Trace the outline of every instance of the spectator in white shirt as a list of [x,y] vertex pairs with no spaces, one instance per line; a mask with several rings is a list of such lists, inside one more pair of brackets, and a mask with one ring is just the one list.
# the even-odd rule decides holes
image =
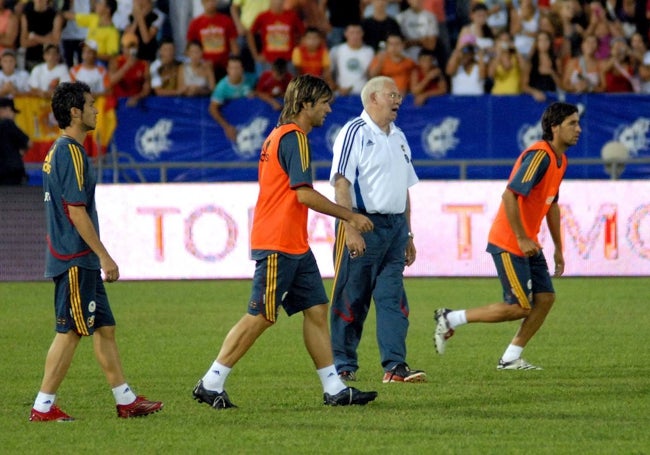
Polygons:
[[374,50],[363,42],[363,29],[360,24],[350,24],[346,26],[344,34],[345,38],[345,42],[333,47],[330,52],[330,57],[333,74],[338,94],[343,95],[356,94],[360,94],[363,87],[368,80],[368,69],[374,57]]
[[434,14],[422,8],[422,0],[408,0],[409,8],[401,12],[397,15],[396,19],[400,26],[403,35],[405,39],[405,54],[414,61],[417,61],[421,50],[425,49],[429,51],[434,51],[436,47],[439,33],[439,29],[437,20]]
[[46,44],[43,51],[44,62],[36,65],[30,73],[28,82],[29,86],[29,93],[34,96],[50,99],[54,90],[60,82],[70,82],[69,70],[67,66],[61,62],[61,57],[58,45],[52,44]]
[[24,94],[29,91],[29,87],[28,83],[29,73],[24,70],[17,69],[16,65],[17,65],[16,55],[14,51],[10,49],[5,49],[2,53],[0,59],[0,97],[13,97],[20,94]]
[[86,40],[82,45],[82,62],[70,69],[70,77],[72,81],[80,81],[85,83],[90,87],[92,95],[104,95],[110,88],[110,81],[107,70],[103,65],[99,65],[97,61],[97,52],[98,46],[96,42],[91,40]]

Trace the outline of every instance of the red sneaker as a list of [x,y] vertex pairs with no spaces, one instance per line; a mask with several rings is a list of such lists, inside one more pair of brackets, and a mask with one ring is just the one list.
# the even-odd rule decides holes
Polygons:
[[163,408],[163,402],[151,401],[142,396],[137,396],[135,401],[128,405],[116,405],[118,417],[123,418],[140,417],[155,413],[159,411]]
[[52,406],[48,412],[41,412],[37,410],[32,408],[31,413],[29,420],[32,421],[72,421],[76,419],[68,415],[64,412],[56,405],[52,405]]

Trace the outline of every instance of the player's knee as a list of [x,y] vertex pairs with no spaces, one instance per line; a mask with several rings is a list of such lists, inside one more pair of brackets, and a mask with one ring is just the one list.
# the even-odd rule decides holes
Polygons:
[[536,294],[534,300],[534,304],[537,306],[542,306],[550,308],[553,305],[555,301],[555,294],[553,293],[542,293],[540,294]]
[[522,316],[520,317],[527,317],[530,313],[532,309],[531,307],[520,307],[521,312]]

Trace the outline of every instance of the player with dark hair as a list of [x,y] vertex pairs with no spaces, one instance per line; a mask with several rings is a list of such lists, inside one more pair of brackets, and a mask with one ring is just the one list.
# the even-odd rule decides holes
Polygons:
[[291,81],[287,89],[279,123],[264,141],[259,160],[259,194],[254,213],[251,240],[252,257],[256,262],[248,311],[229,332],[216,359],[193,391],[193,398],[216,409],[235,408],[223,387],[232,368],[241,359],[262,333],[276,322],[281,305],[289,316],[299,312],[303,312],[303,331],[304,343],[315,366],[323,387],[325,405],[363,405],[375,399],[377,392],[365,392],[346,386],[339,378],[334,365],[327,321],[327,297],[316,261],[308,243],[307,228],[308,208],[344,220],[362,232],[370,231],[374,226],[368,218],[334,203],[313,189],[310,145],[306,136],[312,129],[323,125],[326,115],[331,111],[332,91],[322,79],[309,75],[302,75]]
[[136,396],[125,380],[115,338],[115,322],[102,280],[102,269],[107,282],[119,280],[119,268],[99,238],[99,227],[95,201],[96,177],[82,144],[88,132],[95,130],[97,112],[89,86],[81,82],[59,84],[54,91],[51,103],[53,114],[63,132],[46,155],[43,166],[43,182],[47,229],[46,276],[53,278],[55,289],[56,334],[47,355],[43,379],[30,416],[30,421],[62,421],[75,420],[55,405],[56,393],[70,366],[75,351],[82,336],[92,336],[95,355],[113,391],[118,417],[125,418],[143,416],[162,410],[163,403],[148,400],[141,396]]
[[555,277],[561,276],[564,270],[560,227],[559,188],[567,167],[566,150],[577,143],[581,131],[577,106],[558,102],[550,105],[542,115],[543,139],[531,145],[518,158],[513,168],[496,217],[489,233],[487,251],[492,254],[503,289],[504,302],[463,310],[437,309],[434,317],[436,324],[434,339],[436,349],[439,354],[444,353],[446,343],[458,326],[468,323],[481,322],[499,322],[523,319],[515,336],[499,361],[497,370],[538,370],[542,368],[526,362],[521,356],[524,348],[542,325],[555,300],[555,294],[548,266],[537,237],[544,217],[554,244]]

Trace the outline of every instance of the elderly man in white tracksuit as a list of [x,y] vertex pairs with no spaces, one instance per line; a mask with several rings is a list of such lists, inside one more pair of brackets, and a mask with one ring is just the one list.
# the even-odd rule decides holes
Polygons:
[[358,366],[357,350],[372,298],[376,302],[377,336],[382,366],[384,370],[383,382],[423,382],[426,376],[424,371],[411,369],[406,362],[406,342],[409,308],[403,284],[403,268],[414,263],[416,252],[410,227],[409,188],[418,182],[411,160],[411,151],[404,134],[394,123],[403,99],[392,78],[380,76],[368,81],[361,92],[363,111],[360,116],[350,121],[341,129],[334,143],[334,155],[329,182],[335,187],[335,202],[368,216],[376,226],[373,231],[362,234],[345,222],[337,222],[334,252],[335,278],[331,308],[331,335],[336,367],[341,378],[347,381],[355,381]]

